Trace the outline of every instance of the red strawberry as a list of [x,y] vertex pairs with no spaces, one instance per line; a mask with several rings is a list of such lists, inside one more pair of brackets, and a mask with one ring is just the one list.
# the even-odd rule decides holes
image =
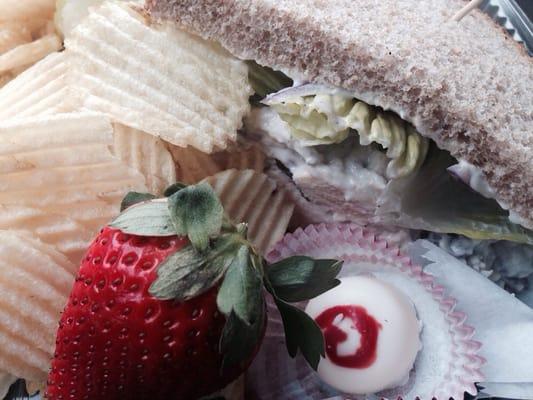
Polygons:
[[[166,202],[149,201],[130,208],[111,224],[120,228],[105,227],[94,241],[87,252],[60,322],[46,395],[49,400],[76,399],[152,399],[196,399],[220,390],[242,373],[252,361],[264,333],[266,320],[263,284],[275,298],[286,324],[289,352],[294,356],[299,348],[315,368],[323,351],[323,337],[312,320],[285,301],[299,301],[322,292],[337,284],[334,278],[339,271],[340,263],[313,260],[303,257],[273,265],[270,273],[264,273],[263,262],[246,240],[243,226],[235,227],[223,220],[221,205],[208,185],[185,187],[179,186]],[[287,287],[297,291],[290,295]],[[302,279],[302,272],[309,280]]]
[[92,244],[82,264],[68,303],[62,316],[58,333],[56,351],[48,384],[48,398],[53,399],[82,399],[97,395],[107,399],[193,399],[216,391],[238,376],[241,371],[236,369],[220,376],[221,357],[218,346],[226,318],[218,311],[216,302],[217,286],[187,302],[161,301],[153,297],[147,290],[156,278],[156,268],[168,255],[181,249],[189,242],[185,239],[176,237],[148,238],[124,234],[115,229],[105,228]]

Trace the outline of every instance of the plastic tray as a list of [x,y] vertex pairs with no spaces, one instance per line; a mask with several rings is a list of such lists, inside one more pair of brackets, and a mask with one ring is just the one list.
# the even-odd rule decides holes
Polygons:
[[533,56],[533,23],[528,17],[524,11],[519,7],[517,3],[512,0],[486,0],[481,4],[481,9],[488,14],[503,27],[507,30],[512,37],[517,41],[523,43],[530,55]]
[[[515,40],[523,44],[526,48],[529,54],[533,57],[533,24],[522,9],[512,0],[485,0],[480,7],[485,12],[488,14],[503,27],[504,27]],[[36,396],[31,398],[34,400],[41,400],[40,396]]]

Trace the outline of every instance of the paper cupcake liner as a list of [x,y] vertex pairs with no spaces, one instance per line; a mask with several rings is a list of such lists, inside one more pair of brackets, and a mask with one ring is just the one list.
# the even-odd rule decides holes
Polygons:
[[[275,165],[270,165],[264,173],[272,179],[285,191],[293,204],[295,205],[293,215],[288,228],[296,228],[312,224],[329,223],[339,223],[344,221],[336,220],[336,216],[330,213],[328,214],[327,210],[319,205],[308,200],[304,197],[297,186],[288,175],[285,174],[280,168]],[[409,229],[390,226],[381,226],[377,224],[363,223],[358,224],[379,231],[379,236],[386,237],[387,243],[399,246],[403,251],[405,246],[412,242],[412,238]]]
[[244,170],[229,169],[208,177],[204,181],[210,184],[219,198],[227,214],[235,223],[246,222],[248,226],[247,235],[258,251],[264,252],[283,237],[293,213],[294,205],[284,191],[278,187],[276,183],[263,174],[250,169]]
[[323,258],[337,258],[345,261],[341,276],[370,272],[380,279],[387,281],[406,293],[414,303],[423,326],[421,334],[423,348],[419,353],[408,382],[404,386],[368,396],[352,396],[340,393],[322,383],[300,355],[292,360],[286,352],[281,319],[272,301],[268,303],[269,324],[262,349],[249,371],[247,384],[252,398],[260,400],[273,399],[299,400],[338,399],[351,399],[356,400],[381,398],[388,399],[402,398],[408,400],[419,398],[423,400],[434,398],[440,400],[463,399],[464,393],[477,394],[475,383],[483,380],[481,368],[485,361],[478,353],[482,343],[473,340],[474,330],[467,322],[467,316],[456,308],[456,300],[446,294],[447,290],[415,264],[395,246],[390,244],[378,232],[351,224],[321,224],[308,227],[287,235],[271,250],[266,259],[270,262],[295,255],[304,255]]

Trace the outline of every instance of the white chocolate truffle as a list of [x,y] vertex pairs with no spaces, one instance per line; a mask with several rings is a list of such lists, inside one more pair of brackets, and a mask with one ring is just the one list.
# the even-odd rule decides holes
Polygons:
[[323,381],[341,392],[352,394],[368,394],[403,385],[407,382],[418,352],[421,348],[421,342],[419,337],[421,326],[417,318],[415,309],[409,298],[394,286],[370,276],[355,276],[341,279],[341,285],[311,300],[305,310],[319,325],[323,331],[326,343],[326,358],[321,360],[318,367],[318,374]]

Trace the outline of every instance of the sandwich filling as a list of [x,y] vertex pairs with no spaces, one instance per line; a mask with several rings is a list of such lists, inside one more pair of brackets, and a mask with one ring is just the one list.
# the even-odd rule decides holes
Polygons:
[[263,103],[271,107],[287,125],[292,138],[298,140],[301,146],[309,147],[344,143],[351,138],[358,138],[357,143],[350,143],[348,147],[354,152],[353,156],[360,159],[359,154],[363,156],[362,160],[377,161],[374,170],[387,179],[394,179],[409,175],[421,165],[426,155],[429,141],[417,133],[413,126],[407,123],[392,113],[387,113],[354,98],[349,92],[335,88],[309,84],[283,90],[266,98]]
[[304,197],[324,211],[331,221],[360,221],[401,226],[407,228],[436,232],[461,234],[476,239],[502,239],[533,244],[533,232],[520,225],[505,208],[494,200],[494,194],[480,171],[470,164],[456,160],[446,151],[439,149],[433,141],[419,134],[415,127],[392,112],[359,100],[353,93],[340,88],[317,84],[296,84],[281,73],[250,63],[250,80],[256,91],[256,97],[252,99],[253,108],[245,123],[246,136],[250,139],[261,143],[265,152],[282,165],[282,169],[290,176]]

